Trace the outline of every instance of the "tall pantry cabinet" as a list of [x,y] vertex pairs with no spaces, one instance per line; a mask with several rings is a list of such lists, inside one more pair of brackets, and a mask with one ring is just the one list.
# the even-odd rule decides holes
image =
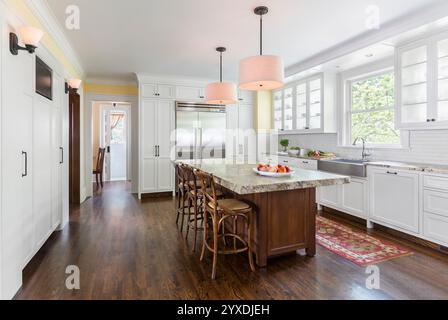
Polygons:
[[[9,51],[8,38],[9,32],[2,32],[0,53],[2,62],[0,66],[1,76],[1,85],[0,94],[1,98],[0,119],[1,136],[0,147],[1,166],[0,207],[0,299],[11,299],[22,285],[22,270],[61,223],[64,206],[69,206],[62,201],[64,152],[62,140],[62,110],[64,106],[64,82],[60,68],[46,50],[40,47],[34,55],[22,52],[18,55],[12,55]],[[35,72],[36,54],[53,69],[53,96],[51,101],[35,93]],[[0,23],[0,29],[6,27]]]

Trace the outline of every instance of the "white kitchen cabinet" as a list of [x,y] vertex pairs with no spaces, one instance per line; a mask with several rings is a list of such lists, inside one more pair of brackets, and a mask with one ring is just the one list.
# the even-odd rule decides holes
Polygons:
[[319,187],[318,192],[319,194],[318,199],[318,203],[321,205],[328,206],[332,208],[337,209],[341,208],[341,189],[339,185],[331,185],[333,186],[329,186]]
[[144,83],[146,84],[142,84],[140,88],[141,92],[141,96],[145,98],[157,98],[174,99],[176,94],[175,88],[176,87],[172,85],[158,84],[150,84]]
[[12,299],[22,283],[22,270],[61,222],[63,208],[62,197],[62,171],[61,164],[62,126],[61,111],[64,93],[63,88],[64,81],[57,71],[57,66],[51,64],[47,56],[40,57],[53,68],[53,101],[36,94],[34,86],[36,55],[23,55],[13,56],[8,52],[1,61],[2,72],[8,80],[1,83],[2,102],[0,110],[1,128],[1,191],[1,205],[0,278],[0,299]]
[[396,51],[395,63],[396,77],[396,98],[398,109],[397,108],[396,127],[404,129],[437,129],[448,128],[448,33],[446,32],[432,36],[398,47]]
[[239,163],[246,162],[249,160],[249,156],[253,154],[255,158],[256,152],[256,145],[254,127],[254,109],[253,105],[242,103],[235,105],[230,105],[226,106],[226,126],[227,130],[226,135],[226,158],[235,160]]
[[144,193],[164,192],[173,190],[173,168],[170,155],[171,149],[173,144],[171,134],[174,127],[174,101],[170,100],[152,99],[145,99],[141,101],[140,110],[140,148],[141,152],[140,157],[140,179],[139,194]]
[[370,205],[369,212],[369,218],[374,222],[398,228],[413,233],[419,233],[419,173],[405,170],[401,170],[378,168],[368,168],[369,192],[369,201]]
[[423,180],[422,186],[423,202],[422,210],[423,220],[423,236],[427,239],[446,246],[448,245],[448,175],[423,174],[422,178]]
[[253,91],[243,90],[238,90],[238,101],[240,104],[244,104],[253,105],[255,101],[254,97],[254,93]]
[[319,73],[319,74],[287,84],[281,89],[273,91],[273,128],[282,131],[290,133],[319,133],[336,132],[335,92],[336,78],[334,74],[326,73]]
[[427,239],[446,246],[448,245],[448,217],[429,213],[425,212],[423,218],[423,234]]
[[188,102],[203,101],[205,98],[204,87],[188,86],[176,86],[176,99],[183,100],[181,101]]
[[350,183],[346,184],[340,185],[341,191],[341,208],[345,211],[351,214],[361,218],[367,218],[367,183],[365,179],[359,179],[352,177]]
[[368,184],[366,179],[354,177],[351,177],[350,183],[346,184],[329,186],[319,187],[317,190],[317,204],[329,207],[339,211],[347,213],[356,216],[360,218],[367,219],[368,214]]

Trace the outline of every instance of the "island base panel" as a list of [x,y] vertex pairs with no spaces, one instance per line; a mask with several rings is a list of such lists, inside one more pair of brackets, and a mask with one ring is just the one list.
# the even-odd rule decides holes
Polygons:
[[316,252],[315,227],[315,222],[317,211],[317,207],[315,199],[315,188],[308,188],[306,189],[300,189],[284,191],[260,193],[244,195],[237,195],[238,198],[251,202],[255,209],[253,229],[253,246],[256,257],[256,262],[259,267],[266,267],[268,258],[290,253],[294,253],[300,249],[305,249],[307,256],[314,256]]

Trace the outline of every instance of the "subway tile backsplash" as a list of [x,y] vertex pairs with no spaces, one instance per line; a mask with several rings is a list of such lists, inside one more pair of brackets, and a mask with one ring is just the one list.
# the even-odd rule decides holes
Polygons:
[[[369,150],[372,155],[370,158],[378,160],[384,160],[440,164],[448,165],[448,130],[427,130],[423,131],[410,131],[410,145],[409,149],[377,149]],[[297,135],[289,135],[280,135],[279,138],[286,138],[290,140],[290,146],[297,146],[305,148],[334,152],[340,156],[352,158],[360,158],[361,154],[361,149],[346,148],[337,146],[337,134],[319,134]]]

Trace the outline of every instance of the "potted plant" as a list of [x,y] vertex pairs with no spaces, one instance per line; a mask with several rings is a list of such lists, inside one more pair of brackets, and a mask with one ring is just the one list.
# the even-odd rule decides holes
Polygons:
[[293,155],[299,155],[300,149],[299,147],[291,147],[288,152]]
[[289,139],[282,139],[280,140],[280,144],[283,148],[283,151],[286,152],[287,152],[287,149],[289,145]]

